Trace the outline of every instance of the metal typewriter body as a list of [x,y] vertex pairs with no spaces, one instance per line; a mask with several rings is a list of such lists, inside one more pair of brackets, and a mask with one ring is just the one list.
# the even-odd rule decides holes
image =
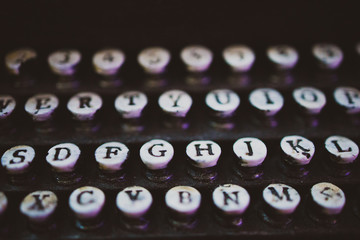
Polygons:
[[[214,3],[182,1],[125,1],[120,3],[106,1],[100,5],[90,3],[86,11],[82,4],[65,1],[26,3],[20,1],[24,8],[19,9],[10,2],[0,14],[5,37],[1,40],[1,59],[8,52],[17,48],[30,47],[38,52],[38,63],[30,69],[31,81],[11,76],[2,62],[0,69],[0,93],[13,96],[17,104],[10,121],[0,127],[0,154],[17,145],[31,145],[36,151],[33,169],[36,177],[31,183],[11,184],[4,168],[0,170],[0,190],[8,197],[6,228],[0,231],[0,239],[44,239],[56,237],[60,239],[217,239],[221,238],[272,239],[312,239],[330,237],[354,239],[360,237],[360,167],[356,162],[344,174],[328,164],[329,157],[324,146],[325,139],[333,135],[345,136],[360,145],[360,116],[345,113],[334,100],[333,93],[338,86],[349,86],[359,89],[359,70],[360,56],[354,48],[360,37],[355,30],[360,20],[352,3],[336,1],[297,1],[290,3],[286,1],[262,2],[263,7],[259,8],[258,3],[249,1]],[[116,194],[124,188],[136,185],[149,189],[153,197],[153,203],[148,215],[149,227],[144,231],[128,230],[122,225],[115,203]],[[106,197],[103,213],[103,227],[90,231],[81,230],[76,227],[75,218],[68,205],[70,192],[82,186],[93,186],[102,190]],[[264,219],[262,191],[271,183],[283,183],[294,187],[301,195],[301,201],[289,224],[271,224]],[[227,226],[218,219],[211,194],[218,185],[230,183],[241,186],[249,192],[250,204],[239,227]],[[55,218],[56,228],[48,231],[34,231],[19,210],[20,203],[27,194],[39,190],[50,190],[59,198]],[[171,223],[171,214],[165,205],[165,194],[171,188],[179,185],[195,187],[202,197],[194,228],[178,228]],[[330,182],[340,187],[346,195],[346,205],[334,223],[312,219],[309,204],[311,186],[320,182]],[[63,185],[55,183],[53,174],[45,159],[48,151],[54,144],[73,142],[82,150],[76,171],[84,178],[74,185]],[[173,145],[175,153],[169,167],[173,178],[163,182],[151,181],[138,153],[142,145],[151,139],[164,139]],[[222,153],[215,170],[218,175],[212,180],[200,180],[193,177],[187,161],[186,147],[192,140],[213,140],[221,146]],[[281,139],[289,135],[299,135],[311,140],[316,147],[306,177],[289,176],[282,166],[283,155],[280,146]],[[246,179],[237,172],[238,167],[232,147],[235,141],[243,137],[257,137],[267,145],[268,154],[262,165],[262,176],[256,179]],[[130,149],[130,155],[124,168],[126,174],[123,180],[112,181],[100,178],[94,155],[97,146],[110,141],[120,141]],[[186,129],[169,123],[158,105],[158,96],[170,89],[182,89],[194,99],[186,120],[188,125]],[[74,94],[86,91],[95,92],[103,98],[103,104],[91,128],[78,125],[65,106]],[[27,98],[39,93],[53,93],[60,99],[50,131],[33,122],[23,109]],[[231,89],[240,96],[241,102],[234,116],[226,124],[211,117],[205,103],[205,95],[213,89]],[[114,100],[119,94],[129,90],[136,90],[146,93],[148,100],[141,122],[134,126],[123,120],[114,108]],[[108,81],[94,72],[91,60],[95,51],[111,46],[125,51],[126,59],[115,81]],[[262,87],[277,89],[284,97],[284,107],[270,122],[256,113],[248,101],[250,91]],[[82,60],[72,81],[63,81],[48,68],[47,57],[52,51],[72,47],[82,52]],[[326,93],[327,105],[317,117],[310,117],[301,113],[292,96],[292,90],[302,86],[316,87]],[[212,50],[214,59],[209,70],[201,74],[188,73],[179,57],[180,50],[188,44],[201,44]],[[150,46],[161,46],[169,49],[172,59],[165,73],[157,76],[146,74],[136,61],[139,51]],[[234,73],[224,61],[221,52],[226,46],[245,43],[257,54],[254,66],[248,73]],[[312,45],[321,42],[336,43],[344,53],[344,61],[337,70],[320,70],[311,53]],[[284,72],[274,69],[265,53],[267,47],[276,44],[289,44],[299,51],[299,62],[293,70]],[[42,15],[32,15],[39,11]]]

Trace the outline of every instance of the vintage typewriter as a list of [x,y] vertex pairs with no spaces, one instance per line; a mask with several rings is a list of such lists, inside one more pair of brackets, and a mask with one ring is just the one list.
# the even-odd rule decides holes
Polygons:
[[0,74],[0,239],[314,239],[335,238],[358,239],[360,235],[360,171],[358,160],[360,137],[360,91],[359,74],[360,52],[359,13],[350,1],[176,1],[136,1],[72,1],[19,1],[3,4],[0,10],[1,29],[0,50],[1,61]]

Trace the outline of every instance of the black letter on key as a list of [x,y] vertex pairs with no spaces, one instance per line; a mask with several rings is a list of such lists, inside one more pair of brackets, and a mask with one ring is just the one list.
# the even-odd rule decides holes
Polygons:
[[246,153],[246,155],[251,156],[253,155],[253,150],[251,146],[251,141],[245,141],[243,142],[247,145],[248,149],[248,150],[250,152]]
[[137,200],[140,193],[141,192],[143,191],[141,190],[136,190],[136,192],[134,195],[132,190],[129,190],[124,192],[127,194],[128,194],[128,195],[130,199],[130,200],[134,201]]
[[42,203],[42,201],[46,198],[51,196],[49,194],[45,194],[41,196],[43,197],[40,199],[40,194],[33,194],[35,195],[31,195],[34,197],[35,201],[35,202],[31,207],[30,205],[29,209],[34,210],[34,209],[39,210],[44,210],[45,208]]
[[[106,152],[106,156],[103,158],[109,159],[111,158],[111,154],[117,155],[118,154],[118,150],[121,151],[122,149],[118,147],[113,147],[109,146],[111,147],[106,147],[107,151]],[[112,149],[115,149],[113,152]]]
[[[313,91],[309,90],[304,90],[301,95],[300,97],[304,100],[306,101],[313,102],[317,102],[318,98],[316,94]],[[310,96],[307,94],[306,93],[307,91],[310,95],[311,94],[312,98],[312,99],[307,98],[306,96]]]
[[9,164],[14,164],[24,162],[25,158],[25,156],[18,155],[20,154],[18,153],[25,152],[26,154],[27,150],[25,149],[18,149],[20,150],[16,150],[13,154],[13,157],[20,158],[20,160],[16,161],[14,160],[16,159],[11,159],[9,162]]
[[165,156],[165,154],[167,150],[162,150],[158,151],[160,152],[160,155],[155,155],[152,150],[154,150],[152,149],[156,146],[163,146],[163,144],[156,144],[152,145],[148,150],[148,153],[153,156],[156,157],[161,157]]
[[[50,98],[37,98],[36,101],[36,110],[35,114],[36,114],[42,109],[47,109],[51,107],[50,105],[46,105],[50,100]],[[45,105],[47,106],[44,106]]]
[[282,188],[283,190],[281,195],[276,191],[274,187],[269,187],[268,189],[271,191],[272,195],[276,196],[279,200],[282,200],[285,194],[285,196],[287,201],[293,201],[290,197],[290,195],[288,191],[289,188],[288,187],[284,187]]
[[83,194],[87,193],[88,194],[92,195],[93,193],[93,191],[84,191],[80,193],[77,197],[77,202],[82,205],[93,203],[95,200],[93,198],[91,199],[87,202],[83,202],[81,199]]
[[5,102],[2,98],[2,100],[0,100],[0,112],[1,112],[9,105],[12,100],[10,99],[6,99],[6,100]]
[[342,149],[338,143],[338,141],[336,140],[332,140],[334,141],[331,141],[335,146],[337,148],[338,152],[348,152],[352,151],[352,148],[350,147],[346,150]]
[[240,192],[236,191],[232,192],[231,195],[232,193],[235,197],[235,199],[231,198],[229,194],[227,192],[223,191],[224,199],[224,205],[228,205],[228,200],[232,201],[237,204],[239,204],[238,193]]
[[87,107],[90,108],[92,107],[90,105],[91,97],[81,97],[79,98],[80,104],[81,105],[78,107],[83,108]]
[[171,107],[178,107],[178,102],[182,95],[183,94],[179,94],[177,98],[174,100],[173,98],[175,97],[173,95],[169,95],[169,96],[173,101],[174,105]]
[[270,98],[268,92],[269,91],[263,91],[266,99],[266,104],[274,104],[274,103]]
[[[180,191],[179,193],[180,203],[190,203],[192,201],[191,196],[191,194],[189,192],[185,191]],[[186,196],[183,195],[186,194]]]
[[131,106],[135,105],[134,99],[135,97],[138,98],[139,96],[139,94],[135,93],[137,94],[125,95],[124,96],[124,97],[129,99],[129,104],[127,105]]
[[215,94],[215,98],[218,103],[224,105],[224,104],[228,104],[230,101],[230,93],[228,92],[224,93],[226,94],[226,102],[222,102],[220,99],[218,94],[216,92]]
[[310,156],[310,153],[307,153],[311,150],[310,149],[306,149],[300,145],[298,144],[302,141],[301,139],[297,139],[296,145],[295,146],[292,140],[285,141],[298,153],[300,152],[296,149],[298,148],[302,150],[303,151],[302,153],[305,157],[310,158],[311,154]]
[[[61,161],[67,159],[69,156],[70,158],[71,153],[70,149],[65,147],[60,147],[62,148],[55,148],[54,161]],[[61,150],[66,150],[67,152],[66,156],[61,159],[59,157]]]
[[207,150],[209,154],[210,155],[214,155],[213,151],[212,150],[212,144],[206,144],[207,146],[207,148],[200,148],[200,144],[195,144],[196,152],[197,156],[204,156],[201,153],[201,151]]

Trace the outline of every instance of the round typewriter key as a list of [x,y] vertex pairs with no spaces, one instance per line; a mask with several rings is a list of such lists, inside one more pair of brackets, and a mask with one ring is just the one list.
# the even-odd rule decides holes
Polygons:
[[279,69],[287,70],[288,69],[292,69],[296,64],[299,58],[298,53],[293,47],[285,45],[280,45],[276,46],[272,46],[267,49],[267,55],[270,61],[275,64],[275,66]]
[[29,194],[24,198],[20,205],[20,209],[21,213],[25,215],[28,219],[31,227],[36,230],[47,230],[54,227],[52,218],[57,207],[58,203],[58,198],[53,192],[49,191],[37,191]]
[[241,138],[236,141],[233,145],[233,150],[239,161],[240,166],[245,167],[256,167],[262,164],[267,155],[267,148],[265,144],[259,139],[251,137],[244,137],[246,138]]
[[335,101],[343,108],[345,109],[346,113],[351,114],[355,114],[360,112],[360,92],[358,89],[350,87],[339,87],[335,89],[334,94]]
[[343,59],[343,53],[341,49],[337,46],[333,44],[329,44],[324,43],[320,44],[317,44],[313,46],[312,51],[313,54],[316,59],[319,63],[321,67],[328,69],[334,69],[338,68],[341,63]]
[[12,96],[8,95],[0,95],[0,120],[2,120],[8,118],[14,110],[16,106],[16,102],[14,98]]
[[325,142],[325,147],[328,152],[331,156],[332,160],[340,164],[347,164],[352,163],[355,161],[359,154],[359,148],[357,144],[351,140],[345,137],[339,136],[332,136],[328,138],[327,138]]
[[0,219],[2,215],[3,215],[7,208],[8,202],[6,195],[2,192],[0,192]]
[[169,51],[163,48],[159,47],[151,47],[143,50],[139,53],[138,57],[138,61],[140,65],[144,68],[145,72],[152,74],[158,74],[163,72],[170,61],[171,56]]
[[119,142],[109,142],[103,144],[96,149],[95,153],[95,157],[100,169],[103,171],[108,172],[113,172],[121,170],[123,167],[124,162],[126,161],[129,155],[129,149],[123,144]]
[[54,171],[59,172],[70,172],[74,171],[75,166],[79,158],[81,152],[79,148],[79,147],[72,143],[63,143],[54,146],[50,148],[46,157],[46,161],[50,164]]
[[256,89],[250,93],[249,98],[250,104],[266,116],[273,116],[279,111],[280,111],[283,106],[284,102],[283,95],[282,97],[281,93],[274,89],[268,88],[258,88],[260,89]]
[[309,164],[314,155],[315,151],[315,147],[313,143],[309,140],[303,137],[295,135],[290,135],[292,136],[287,136],[282,139],[280,145],[282,150],[286,156],[285,161],[288,163],[292,165],[298,165],[300,166]]
[[77,218],[76,225],[79,228],[83,230],[88,230],[97,228],[102,226],[103,223],[100,214],[102,210],[105,203],[105,196],[103,192],[99,189],[95,187],[89,186],[84,186],[73,191],[69,198],[69,205],[71,210],[73,211]]
[[11,52],[6,55],[5,59],[5,63],[7,68],[11,74],[17,75],[21,74],[21,69],[24,64],[31,60],[36,59],[37,55],[37,54],[33,49],[25,48],[23,49],[19,49]]
[[226,63],[236,72],[245,72],[251,69],[252,66],[255,60],[255,55],[252,49],[244,45],[235,45],[227,47],[223,51],[223,57]]
[[34,121],[45,121],[50,119],[57,108],[59,104],[59,100],[58,99],[55,95],[51,94],[38,94],[28,99],[25,105],[25,110],[27,113],[31,115]]
[[95,70],[98,74],[107,76],[111,75],[115,75],[119,70],[123,64],[125,60],[125,55],[121,50],[115,49],[105,49],[95,53],[92,60],[93,64]]
[[89,92],[82,92],[73,96],[68,102],[67,106],[68,110],[72,113],[75,119],[81,121],[92,120],[95,116],[96,112],[102,107],[102,100],[100,96],[95,93]]
[[126,119],[130,119],[139,118],[141,115],[143,110],[147,104],[148,102],[147,96],[143,93],[138,91],[129,91],[121,94],[116,98],[115,102],[115,106],[116,110],[120,113],[122,117]]
[[296,103],[303,109],[305,113],[312,114],[319,114],[323,108],[326,104],[326,99],[325,94],[321,91],[315,88],[311,87],[301,87],[294,90],[292,95]]
[[207,48],[203,46],[193,45],[192,46],[188,46],[186,47],[182,50],[180,55],[182,60],[185,64],[186,65],[188,70],[192,72],[202,72],[207,70],[211,64],[213,59],[213,55],[211,51]]
[[226,89],[217,89],[219,90],[214,90],[210,92],[206,95],[205,101],[207,106],[212,110],[215,115],[215,116],[222,117],[230,117],[236,110],[239,107],[240,103],[240,99],[238,95],[234,92],[230,90]]
[[75,72],[77,67],[81,60],[81,54],[79,51],[72,49],[68,49],[70,50],[61,50],[51,53],[48,58],[48,62],[50,67],[53,72],[59,75],[73,75]]
[[174,154],[174,149],[172,145],[168,142],[164,140],[159,139],[155,139],[146,143],[141,147],[140,152],[140,157],[143,162],[146,166],[148,168],[152,170],[156,170],[166,168],[168,164],[172,159]]
[[159,105],[163,111],[167,114],[171,116],[178,117],[185,117],[192,105],[192,99],[190,95],[183,91],[179,90],[171,90],[166,92],[165,92],[159,97],[158,102]]
[[4,153],[1,159],[1,163],[8,173],[12,175],[22,174],[30,170],[30,167],[33,160],[35,156],[35,151],[32,147],[24,145],[20,145],[11,148]]
[[216,166],[217,163],[221,154],[221,150],[220,146],[216,143],[212,141],[208,140],[199,140],[197,141],[193,141],[187,145],[186,149],[186,153],[189,158],[192,165],[199,168],[207,168]]

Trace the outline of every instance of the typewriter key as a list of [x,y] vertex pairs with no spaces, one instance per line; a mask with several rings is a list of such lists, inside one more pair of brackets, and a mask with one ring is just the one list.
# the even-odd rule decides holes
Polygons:
[[43,231],[50,230],[55,228],[54,214],[58,204],[58,198],[53,192],[49,191],[37,191],[29,194],[25,197],[21,203],[20,208],[21,213],[25,215],[28,219],[29,223],[31,229],[37,231]]
[[96,112],[102,107],[102,98],[98,95],[96,93],[88,92],[82,92],[73,96],[68,102],[67,107],[69,111],[73,114],[74,119],[81,121],[85,121],[94,119],[95,117]]
[[37,54],[33,49],[27,48],[23,48],[25,49],[19,49],[11,52],[7,54],[5,58],[5,62],[6,66],[10,73],[14,75],[18,75],[23,74],[23,70],[24,66],[28,64],[31,60],[35,60],[37,58]]
[[88,186],[84,186],[73,191],[69,198],[69,204],[70,208],[76,216],[76,225],[79,229],[84,230],[90,230],[98,228],[103,225],[103,220],[101,214],[103,207],[105,203],[105,196],[103,192],[99,189],[95,187]]
[[265,221],[273,225],[284,226],[292,221],[292,214],[294,213],[300,202],[301,198],[299,194],[295,189],[290,186],[283,184],[269,184],[263,191],[263,199],[265,204],[262,210],[262,216]]
[[236,141],[233,145],[233,152],[235,153],[237,166],[235,170],[242,178],[247,179],[254,179],[258,178],[262,176],[263,172],[261,165],[266,157],[267,155],[267,148],[265,144],[259,139],[251,137],[247,137],[245,138],[241,138]]
[[50,148],[46,157],[46,161],[48,162],[52,169],[54,178],[56,182],[60,184],[67,185],[78,183],[82,179],[80,175],[75,171],[75,168],[81,152],[79,148],[75,144],[69,143],[63,143],[54,146]]
[[249,98],[250,104],[259,112],[265,115],[266,116],[273,116],[282,109],[284,102],[284,100],[281,94],[281,93],[274,89],[268,88],[258,88],[260,89],[256,89],[250,93]]
[[226,63],[231,67],[233,71],[238,72],[245,72],[250,70],[255,60],[255,55],[252,49],[244,45],[233,45],[235,46],[230,46],[224,49],[223,52],[223,57]]
[[28,99],[25,105],[25,111],[32,117],[34,121],[39,122],[41,122],[46,121],[50,119],[57,108],[59,104],[59,100],[58,99],[55,95],[51,94],[38,94]]
[[153,139],[142,146],[140,150],[140,157],[142,161],[145,165],[147,169],[145,170],[145,174],[148,179],[157,182],[164,182],[172,177],[172,173],[167,167],[174,155],[174,149],[172,145],[168,142],[164,140],[158,139]]
[[117,49],[105,49],[95,53],[92,60],[93,65],[96,72],[101,75],[108,76],[117,74],[117,73],[123,64],[125,60],[125,55],[121,50]]
[[34,159],[35,155],[35,151],[32,147],[24,145],[20,145],[11,148],[6,151],[3,155],[1,159],[1,163],[4,168],[8,174],[10,182],[17,184],[28,184],[34,179],[34,175],[31,171],[32,163]]
[[52,71],[56,74],[64,76],[72,75],[76,72],[76,68],[80,62],[81,60],[81,53],[78,51],[73,49],[70,49],[66,50],[59,50],[50,54],[48,58],[48,63]]
[[302,87],[295,89],[292,94],[295,101],[301,108],[305,113],[313,115],[318,114],[320,113],[323,108],[326,104],[326,98],[325,94],[321,91],[315,88],[311,87]]
[[328,152],[331,156],[331,159],[337,163],[342,164],[347,164],[352,163],[355,161],[359,154],[359,148],[356,143],[349,139],[345,137],[339,136],[332,136],[328,138],[327,138],[325,142],[325,147]]
[[207,48],[203,46],[195,45],[191,45],[193,46],[188,46],[184,48],[181,52],[180,56],[187,68],[189,72],[202,72],[207,70],[211,64],[213,59],[213,55],[211,51]]
[[221,224],[228,226],[241,226],[243,222],[243,218],[242,216],[248,207],[250,202],[250,197],[246,189],[240,186],[232,184],[223,184],[218,187],[213,191],[212,196],[213,201],[218,211],[217,216]]
[[223,118],[231,117],[239,106],[240,104],[240,99],[238,95],[234,92],[230,90],[226,89],[219,89],[211,91],[207,94],[205,100],[206,104],[212,112],[212,114],[218,117]]
[[115,181],[124,179],[125,173],[123,170],[124,164],[128,158],[129,154],[129,149],[123,144],[119,142],[109,142],[103,144],[96,149],[95,154],[95,158],[98,164],[98,169],[99,167],[100,172],[99,176],[105,180]]
[[336,103],[344,109],[347,114],[355,114],[360,112],[360,92],[358,89],[350,87],[337,87],[334,92],[334,96]]
[[267,55],[269,59],[278,69],[283,70],[288,70],[294,68],[299,58],[298,53],[293,47],[285,45],[279,45],[277,46],[272,46],[267,49]]
[[115,101],[115,108],[124,119],[135,119],[140,118],[143,110],[147,104],[148,102],[147,96],[143,93],[138,91],[130,91],[119,94]]
[[171,58],[170,53],[169,51],[163,48],[159,47],[152,47],[144,49],[140,52],[137,59],[139,64],[144,68],[145,72],[152,74],[159,74],[165,71],[165,69],[169,63]]
[[167,114],[171,116],[178,117],[185,117],[192,105],[192,100],[191,96],[187,93],[183,91],[179,90],[172,90],[165,92],[159,97],[158,102],[159,105],[163,111]]
[[146,189],[142,187],[138,186],[130,186],[119,192],[116,198],[116,205],[119,210],[121,214],[121,221],[123,225],[126,229],[135,230],[146,230],[149,224],[149,221],[146,216],[148,212],[151,207],[153,200],[151,193]]
[[7,208],[8,202],[6,195],[2,192],[0,192],[0,222],[2,222],[2,217],[4,214]]
[[0,95],[0,120],[4,120],[8,118],[12,113],[14,110],[16,106],[16,102],[14,98],[12,96],[8,95]]
[[317,44],[313,46],[312,51],[313,54],[316,59],[321,67],[327,69],[334,69],[338,68],[341,63],[343,59],[343,53],[341,49],[337,46],[333,44],[321,43],[322,44]]
[[172,225],[177,228],[193,228],[197,222],[196,218],[196,214],[200,206],[201,200],[201,196],[200,192],[196,189],[192,187],[188,186],[176,186],[167,191],[165,198],[165,202],[167,207],[170,211],[170,216],[169,220]]

